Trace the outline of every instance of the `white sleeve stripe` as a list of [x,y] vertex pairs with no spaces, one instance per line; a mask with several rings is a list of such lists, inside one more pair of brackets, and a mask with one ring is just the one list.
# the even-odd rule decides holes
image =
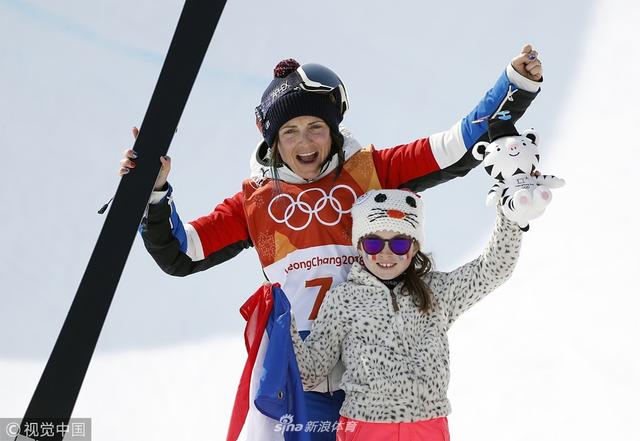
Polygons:
[[453,126],[449,130],[431,135],[429,139],[433,155],[440,168],[443,169],[455,163],[461,159],[467,151],[462,134],[462,119]]
[[205,258],[202,245],[197,232],[191,224],[187,223],[183,225],[187,239],[187,249],[186,253],[189,258],[193,261],[199,261]]
[[167,190],[161,191],[152,191],[150,198],[148,202],[150,204],[157,204],[167,195],[168,191],[168,188]]
[[510,63],[509,63],[506,71],[508,80],[518,88],[533,93],[537,92],[540,88],[541,83],[534,80],[529,79],[525,77],[516,71]]

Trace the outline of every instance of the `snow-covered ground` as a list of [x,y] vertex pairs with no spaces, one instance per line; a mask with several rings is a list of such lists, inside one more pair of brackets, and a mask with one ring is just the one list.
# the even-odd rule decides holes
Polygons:
[[[306,2],[269,3],[230,0],[171,149],[177,203],[184,220],[207,212],[221,199],[234,193],[247,172],[249,152],[257,140],[252,111],[277,60],[288,57],[328,64],[342,75],[349,88],[352,107],[345,121],[361,141],[387,147],[445,128],[470,108],[524,41],[531,41],[540,49],[545,66],[545,88],[518,127],[534,126],[541,134],[542,170],[566,178],[567,187],[555,191],[553,204],[527,235],[517,271],[509,283],[460,318],[450,333],[452,367],[450,428],[454,440],[638,439],[635,424],[640,375],[637,273],[640,265],[633,163],[640,94],[632,81],[640,76],[639,38],[640,5],[622,0],[591,2],[459,2],[435,5],[406,1],[394,2],[324,2],[320,11]],[[96,212],[118,185],[115,171],[121,150],[131,144],[129,128],[141,120],[181,7],[180,2],[64,1],[0,0],[0,77],[3,88],[0,110],[0,147],[4,163],[0,199],[0,312],[0,417],[20,417],[25,410],[59,330],[103,222]],[[225,265],[182,280],[163,276],[136,240],[73,415],[93,418],[93,440],[223,438],[244,357],[238,306],[261,282],[257,259],[250,249]],[[481,169],[427,193],[427,235],[439,269],[453,268],[477,254],[490,233],[494,213],[482,205],[490,181]]]

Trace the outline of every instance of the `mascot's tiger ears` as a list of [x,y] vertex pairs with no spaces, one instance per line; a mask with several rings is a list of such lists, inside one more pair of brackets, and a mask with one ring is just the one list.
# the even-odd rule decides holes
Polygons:
[[524,231],[529,228],[529,221],[541,215],[552,198],[550,188],[558,188],[564,185],[564,180],[551,175],[532,176],[538,167],[540,158],[538,147],[539,141],[539,134],[532,129],[527,129],[520,134],[509,119],[494,119],[489,122],[489,130],[490,142],[479,141],[473,148],[472,155],[481,162],[488,174],[496,180],[487,197],[487,205],[499,205],[507,218],[517,223]]
[[[482,161],[484,158],[486,153],[486,149],[491,143],[481,141],[476,144],[473,149],[473,154],[476,159]],[[539,134],[533,129],[525,129],[520,135],[525,137],[529,139],[534,145],[539,146]]]
[[473,148],[472,154],[478,161],[483,161],[483,165],[488,174],[501,182],[517,173],[532,173],[537,169],[540,159],[538,148],[540,138],[537,132],[532,129],[524,130],[520,135],[511,121],[505,120],[491,120],[489,128],[490,142],[479,141]]

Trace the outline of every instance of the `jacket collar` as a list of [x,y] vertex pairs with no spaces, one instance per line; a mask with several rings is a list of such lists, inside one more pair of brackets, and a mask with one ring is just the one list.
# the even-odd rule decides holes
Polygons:
[[[368,271],[365,267],[358,262],[354,262],[354,263],[348,275],[348,281],[361,285],[379,287],[389,290],[389,288],[379,279],[374,275]],[[395,287],[397,289],[402,283]]]

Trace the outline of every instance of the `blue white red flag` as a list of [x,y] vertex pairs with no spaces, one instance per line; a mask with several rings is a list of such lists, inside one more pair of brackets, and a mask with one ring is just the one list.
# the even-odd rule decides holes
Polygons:
[[261,286],[239,310],[247,322],[244,335],[248,355],[237,392],[226,441],[246,440],[257,441],[309,441],[309,433],[306,429],[307,421],[304,394],[290,334],[291,316],[289,301],[278,284]]

